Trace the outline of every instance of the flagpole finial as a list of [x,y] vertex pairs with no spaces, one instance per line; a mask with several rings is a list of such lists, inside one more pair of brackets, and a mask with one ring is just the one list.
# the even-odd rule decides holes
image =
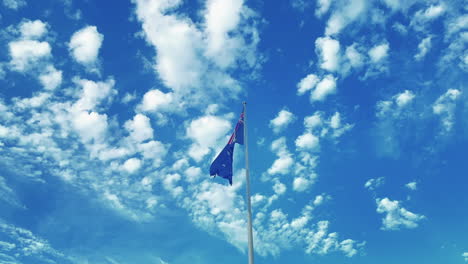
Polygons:
[[243,101],[243,105],[246,105],[248,103],[245,101]]

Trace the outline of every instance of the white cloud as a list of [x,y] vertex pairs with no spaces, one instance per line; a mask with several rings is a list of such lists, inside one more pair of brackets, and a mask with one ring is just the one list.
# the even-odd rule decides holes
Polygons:
[[136,14],[142,25],[146,39],[156,50],[155,64],[154,68],[164,84],[174,92],[176,98],[185,98],[187,103],[191,105],[197,105],[204,104],[207,97],[236,97],[242,89],[239,82],[231,76],[231,69],[252,70],[257,64],[256,46],[260,39],[256,27],[256,14],[240,0],[227,2],[218,0],[211,0],[206,2],[205,9],[199,13],[203,15],[201,23],[195,23],[189,17],[173,11],[178,9],[181,5],[181,1],[163,2],[140,0],[132,0],[136,5]]
[[327,37],[321,37],[316,39],[315,44],[317,53],[320,58],[320,68],[333,72],[337,70],[340,64],[340,44],[338,40],[325,36]]
[[278,157],[273,163],[271,167],[267,170],[270,175],[282,174],[280,175],[285,175],[289,173],[291,168],[294,163],[294,161],[290,152],[288,151],[286,143],[286,137],[282,137],[272,142],[271,149],[274,153],[275,152]]
[[137,142],[141,142],[153,138],[153,130],[150,123],[150,119],[146,116],[141,114],[136,114],[133,119],[134,120],[129,120],[125,122],[125,127],[130,134],[130,137],[136,141]]
[[273,189],[275,193],[275,194],[280,195],[284,194],[286,191],[286,185],[285,185],[282,183],[278,181],[273,185]]
[[34,40],[20,40],[18,41],[14,41],[9,43],[9,50],[11,58],[10,64],[11,64],[13,70],[23,72],[33,67],[42,60],[51,57],[51,48],[48,42],[41,42]]
[[400,149],[402,137],[403,135],[400,130],[401,124],[407,120],[414,120],[417,116],[412,103],[416,96],[412,91],[406,90],[393,96],[387,100],[378,101],[376,105],[376,115],[378,119],[376,126],[376,131],[378,135],[377,143],[379,154],[388,155],[395,158],[400,154]]
[[327,13],[330,8],[331,4],[333,0],[318,0],[316,3],[317,7],[316,8],[315,15],[320,18],[321,17]]
[[163,187],[168,191],[175,197],[176,197],[180,196],[183,192],[183,188],[182,187],[177,185],[179,182],[181,178],[180,174],[174,173],[172,174],[168,174],[164,176],[163,183]]
[[4,6],[11,9],[16,10],[23,7],[27,5],[26,1],[24,0],[3,0],[3,2]]
[[135,100],[136,98],[136,94],[135,92],[133,93],[126,92],[122,98],[121,101],[122,103],[127,104]]
[[48,93],[39,93],[29,98],[25,98],[18,100],[14,100],[17,107],[22,109],[29,108],[37,108],[43,106],[48,99],[50,98],[50,94]]
[[320,81],[312,92],[310,98],[312,102],[315,101],[323,101],[330,95],[336,93],[336,79],[331,75],[327,75]]
[[[24,208],[24,206],[22,205],[13,189],[7,184],[7,182],[4,177],[0,176],[0,200],[12,206],[18,207],[20,208]],[[8,131],[3,131],[7,129],[6,128],[0,125],[0,138],[5,137]],[[0,249],[2,248],[1,244],[1,240],[0,243]]]
[[142,111],[153,112],[155,111],[166,110],[170,109],[174,104],[173,103],[174,98],[173,97],[173,93],[169,92],[170,93],[164,93],[159,90],[155,89],[147,92],[144,96],[140,106],[139,107]]
[[408,107],[410,103],[414,100],[415,96],[413,92],[408,90],[402,92],[393,96],[392,96],[391,100],[386,100],[377,102],[376,109],[377,107],[377,116],[383,118],[388,118],[388,116],[392,116],[395,118],[399,117],[404,109]]
[[468,29],[468,15],[466,15],[455,19],[450,23],[446,27],[446,32],[444,42],[449,46],[445,48],[443,52],[443,56],[440,60],[439,65],[439,71],[447,70],[452,71],[452,65],[458,66],[462,71],[468,71],[468,53],[466,52],[467,48],[468,38],[468,32],[465,30]]
[[62,81],[62,71],[57,70],[54,66],[50,65],[45,69],[45,70],[39,77],[39,79],[41,83],[46,90],[54,90],[59,86],[61,85]]
[[320,146],[318,137],[309,132],[306,133],[301,135],[296,139],[295,144],[297,148],[304,150],[311,150],[316,151],[318,150]]
[[201,177],[202,173],[201,169],[198,167],[192,167],[194,166],[187,168],[185,171],[186,179],[187,181],[192,183],[196,181]]
[[411,91],[407,90],[405,90],[405,91],[401,93],[394,96],[395,100],[396,103],[399,108],[405,107],[407,104],[411,103],[415,96]]
[[372,63],[380,63],[386,59],[388,55],[389,48],[389,44],[387,43],[383,43],[373,47],[369,50],[368,54],[370,58]]
[[231,125],[229,121],[220,117],[211,115],[207,115],[191,121],[189,125],[186,128],[186,136],[194,142],[190,148],[189,155],[196,160],[199,161],[207,154],[209,153],[210,149],[216,147],[216,145],[221,138],[221,137],[225,136],[231,127]]
[[208,45],[206,49],[206,54],[216,62],[222,68],[228,67],[234,63],[238,54],[236,54],[243,43],[242,38],[231,37],[229,34],[236,29],[241,19],[241,14],[244,0],[235,0],[226,2],[222,0],[209,0],[206,4],[205,22],[206,28],[206,33],[208,37]]
[[22,23],[21,23],[19,28],[21,33],[22,38],[27,39],[37,39],[43,36],[47,33],[47,24],[43,22],[40,20],[36,20],[32,21],[26,21]]
[[356,48],[357,44],[355,42],[354,44],[346,48],[345,55],[348,60],[350,64],[353,68],[357,68],[361,67],[364,63],[364,57]]
[[431,48],[431,41],[432,37],[430,36],[428,36],[421,41],[418,46],[418,53],[413,57],[417,60],[421,60],[424,58]]
[[349,24],[354,22],[360,18],[366,12],[367,8],[367,2],[363,0],[352,0],[344,2],[336,6],[338,7],[332,12],[332,14],[327,22],[327,25],[325,31],[325,35],[334,35],[339,33]]
[[462,252],[462,257],[464,258],[465,262],[468,262],[468,252],[464,252],[463,254]]
[[427,8],[424,12],[424,16],[428,19],[434,19],[438,17],[444,13],[445,9],[443,5],[431,5],[431,6]]
[[425,218],[423,215],[419,215],[411,212],[402,207],[401,206],[399,201],[393,201],[387,198],[381,199],[376,199],[377,207],[377,212],[382,214],[386,214],[382,222],[382,230],[398,230],[401,228],[408,228],[410,229],[418,227],[418,222]]
[[413,14],[412,19],[410,23],[410,26],[414,29],[418,31],[424,31],[428,24],[429,23],[434,20],[441,16],[445,11],[445,7],[442,5],[432,5],[427,8],[427,9],[418,11]]
[[296,117],[292,113],[285,109],[282,109],[274,119],[270,120],[270,122],[269,126],[272,127],[274,132],[278,133],[282,131],[290,124],[295,121]]
[[73,57],[78,63],[88,66],[94,67],[96,62],[97,62],[99,50],[101,47],[104,37],[103,35],[98,32],[96,26],[87,26],[75,32],[72,36],[68,45],[70,51]]
[[297,85],[298,90],[297,93],[298,95],[302,95],[308,91],[314,88],[315,86],[319,81],[318,77],[314,74],[309,74],[300,81]]
[[384,3],[389,7],[394,10],[398,10],[400,7],[400,0],[383,0]]
[[201,146],[214,147],[218,140],[228,132],[231,127],[231,125],[229,121],[220,117],[211,115],[207,115],[191,121],[189,125],[186,129],[186,133],[187,137],[193,140]]
[[451,20],[448,24],[446,28],[447,33],[446,34],[446,38],[451,36],[463,30],[468,28],[468,14],[464,14]]
[[127,160],[126,160],[122,166],[122,169],[126,171],[131,174],[135,173],[137,171],[141,168],[142,163],[140,159],[136,158],[131,158]]
[[301,176],[299,177],[294,178],[293,183],[293,190],[299,192],[303,192],[307,190],[313,183],[311,180]]
[[304,125],[306,128],[311,130],[322,125],[322,121],[321,112],[316,111],[312,116],[306,116],[304,119]]
[[341,121],[341,116],[339,112],[335,112],[335,113],[330,119],[330,127],[333,131],[332,135],[332,138],[337,138],[344,134],[346,132],[350,130],[354,127],[354,125],[348,124],[342,124]]
[[73,125],[76,131],[80,136],[84,142],[89,142],[93,140],[96,142],[101,142],[103,141],[108,129],[107,116],[106,114],[100,114],[96,112],[90,112],[84,111],[75,115],[73,121]]
[[393,29],[402,35],[406,35],[408,33],[408,29],[402,24],[398,22],[395,22],[392,27]]
[[378,178],[373,179],[375,178],[370,179],[365,183],[364,187],[367,188],[372,191],[379,187],[383,185],[385,181],[384,177],[380,177]]
[[273,163],[272,166],[268,169],[268,173],[272,175],[280,174],[284,175],[289,173],[294,161],[290,155],[279,156]]
[[78,85],[82,87],[80,98],[73,106],[75,110],[94,110],[105,101],[109,101],[116,92],[113,88],[115,84],[115,80],[111,78],[104,82],[100,81],[96,82],[90,80],[74,78],[73,81]]
[[322,204],[327,197],[326,197],[323,195],[317,195],[314,200],[313,203],[314,206],[318,206]]
[[417,190],[417,183],[415,182],[412,182],[405,184],[405,188],[406,187],[411,190]]
[[448,89],[446,93],[440,96],[432,106],[433,113],[441,117],[442,124],[445,129],[445,132],[449,132],[452,128],[454,123],[454,117],[456,105],[457,101],[461,94],[461,91],[456,89]]
[[154,160],[153,165],[157,167],[161,164],[163,163],[163,159],[167,154],[169,146],[169,145],[163,143],[158,141],[152,140],[145,143],[142,143],[138,145],[138,149],[143,157],[146,159],[150,159]]

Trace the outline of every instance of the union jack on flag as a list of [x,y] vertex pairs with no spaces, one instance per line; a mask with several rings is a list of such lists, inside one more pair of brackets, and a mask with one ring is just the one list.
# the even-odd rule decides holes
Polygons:
[[243,145],[244,143],[244,112],[242,112],[234,130],[227,144],[212,163],[210,167],[210,175],[215,177],[218,176],[227,179],[232,186],[232,174],[233,176],[232,168],[234,147],[236,143]]

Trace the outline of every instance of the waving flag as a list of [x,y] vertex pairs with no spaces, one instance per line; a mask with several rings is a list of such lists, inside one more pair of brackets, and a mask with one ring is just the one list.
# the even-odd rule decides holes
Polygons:
[[239,119],[238,123],[237,123],[233,133],[230,138],[227,144],[212,163],[210,167],[210,176],[218,176],[227,179],[232,186],[232,177],[233,173],[232,170],[233,156],[235,143],[243,145],[244,143],[244,112],[242,112]]

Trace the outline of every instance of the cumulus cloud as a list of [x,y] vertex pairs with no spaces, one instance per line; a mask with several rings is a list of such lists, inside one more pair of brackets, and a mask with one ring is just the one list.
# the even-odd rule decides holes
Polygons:
[[299,177],[294,178],[293,183],[293,190],[297,191],[298,192],[303,192],[307,190],[313,183],[314,182],[309,179],[301,176]]
[[394,96],[395,101],[398,108],[402,108],[404,107],[412,101],[415,97],[415,96],[411,91],[407,90],[405,90],[405,91],[401,93]]
[[225,136],[231,127],[231,125],[229,121],[220,117],[211,115],[207,115],[201,117],[197,119],[192,120],[186,128],[186,136],[193,141],[193,143],[190,148],[189,153],[190,156],[197,161],[200,161],[203,157],[209,153],[211,149],[217,146],[218,141],[221,137]]
[[17,40],[9,43],[9,51],[11,59],[10,64],[15,71],[23,72],[35,66],[40,62],[50,57],[51,55],[51,48],[48,42],[41,42],[34,40]]
[[415,97],[414,92],[406,90],[393,96],[392,96],[391,100],[385,100],[377,102],[376,106],[377,110],[376,116],[382,118],[387,117],[385,118],[391,117],[398,118],[414,99]]
[[332,2],[334,0],[318,0],[316,3],[316,8],[315,15],[320,18],[321,17],[326,14],[329,10]]
[[417,183],[415,182],[410,182],[406,184],[405,183],[405,187],[406,187],[411,190],[417,190]]
[[85,79],[74,78],[73,80],[75,84],[79,85],[82,89],[80,92],[80,98],[73,106],[75,111],[82,110],[92,110],[96,109],[105,102],[110,100],[116,92],[113,88],[115,84],[115,80],[111,78],[104,82],[100,81],[96,82],[91,80]]
[[298,90],[297,93],[298,95],[302,95],[308,91],[313,89],[318,82],[319,82],[319,78],[314,74],[309,74],[300,81],[297,85]]
[[425,9],[422,9],[414,13],[414,14],[410,23],[410,26],[414,29],[418,31],[424,31],[427,25],[427,24],[436,19],[442,15],[443,15],[446,10],[445,6],[441,4],[439,5],[431,5]]
[[306,133],[301,135],[296,139],[295,144],[297,148],[305,150],[313,150],[317,151],[319,148],[319,138],[311,133],[309,132]]
[[127,160],[126,160],[122,166],[122,169],[131,174],[132,174],[138,171],[140,168],[142,164],[141,160],[140,160],[137,158],[131,158]]
[[40,38],[46,34],[47,34],[48,29],[47,28],[48,25],[40,20],[36,20],[32,21],[27,20],[27,21],[22,22],[19,27],[20,33],[21,33],[21,37],[25,39],[36,39]]
[[364,56],[358,51],[356,42],[354,44],[346,48],[345,52],[345,56],[353,68],[357,68],[361,67],[364,63]]
[[16,10],[23,7],[27,5],[27,2],[24,0],[3,0],[3,5],[8,8],[11,9]]
[[362,15],[366,12],[368,3],[363,0],[351,0],[346,2],[341,2],[341,4],[337,5],[336,9],[332,11],[331,15],[327,22],[327,25],[325,31],[325,35],[334,35],[340,33],[345,27],[359,19]]
[[75,61],[79,63],[88,67],[95,67],[98,59],[98,54],[102,44],[104,36],[98,32],[96,26],[87,26],[75,32],[72,36],[68,45],[71,54]]
[[54,90],[61,85],[62,81],[62,71],[58,70],[53,66],[49,65],[45,70],[39,77],[39,79],[41,83],[46,90]]
[[417,60],[421,60],[424,58],[431,48],[431,41],[432,37],[430,36],[428,36],[421,41],[418,46],[418,53],[413,57]]
[[327,37],[320,37],[315,41],[316,51],[321,60],[320,67],[323,69],[333,72],[337,70],[340,63],[340,44],[338,40],[325,36]]
[[230,69],[253,69],[257,63],[256,49],[259,38],[255,23],[255,12],[248,8],[242,0],[230,1],[227,5],[226,1],[212,0],[206,2],[205,9],[201,11],[202,17],[202,23],[195,23],[187,17],[173,11],[180,7],[181,1],[164,2],[137,0],[132,0],[136,5],[136,14],[142,25],[146,40],[156,49],[155,63],[154,67],[158,75],[166,86],[174,92],[176,98],[186,98],[190,105],[202,104],[206,98],[213,96],[226,98],[227,93],[230,97],[236,97],[241,90],[239,82],[231,76]]
[[93,141],[98,143],[103,141],[108,131],[107,114],[100,114],[96,112],[91,112],[83,111],[75,115],[73,121],[73,125],[76,131],[84,142],[88,142]]
[[425,218],[425,216],[416,214],[411,212],[407,210],[401,206],[401,202],[397,201],[393,201],[387,198],[381,199],[376,199],[377,207],[377,212],[386,215],[382,221],[382,230],[398,230],[401,228],[408,228],[410,229],[418,227],[418,222]]
[[314,128],[321,127],[322,123],[322,113],[318,111],[313,114],[314,115],[308,116],[307,115],[304,119],[304,126],[309,130],[313,130]]
[[336,139],[337,138],[341,137],[344,133],[350,130],[355,126],[351,124],[342,124],[341,118],[341,114],[339,112],[335,112],[335,113],[330,119],[330,128],[331,128],[333,132],[331,135],[331,137]]
[[229,35],[232,31],[234,31],[240,22],[243,9],[243,0],[236,0],[227,2],[222,0],[210,0],[206,2],[205,18],[206,32],[208,41],[208,45],[206,49],[205,54],[212,59],[216,64],[222,68],[225,68],[232,65],[235,61],[238,55],[237,53],[243,44],[243,39],[240,37],[233,37]]
[[376,64],[382,62],[387,58],[389,49],[389,44],[387,43],[381,43],[383,44],[379,44],[373,47],[369,50],[368,54],[372,63]]
[[271,167],[267,170],[270,175],[275,175],[277,174],[284,175],[289,173],[291,168],[294,163],[294,161],[292,157],[292,155],[288,150],[286,143],[286,139],[285,137],[281,137],[272,142],[271,147],[271,149],[278,157],[273,163]]
[[450,132],[454,124],[454,119],[456,104],[461,94],[461,91],[456,89],[448,89],[446,93],[440,96],[433,105],[432,108],[434,114],[440,116],[442,124],[446,132]]
[[273,185],[273,189],[275,193],[275,194],[280,195],[284,194],[286,191],[286,185],[278,181]]
[[285,109],[282,109],[274,119],[270,120],[270,122],[269,126],[273,129],[274,133],[278,133],[282,131],[290,124],[295,121],[296,117],[292,113]]
[[312,90],[310,98],[312,102],[315,101],[323,101],[330,95],[336,93],[336,79],[332,76],[334,75],[327,75],[318,83],[316,87]]
[[414,117],[412,103],[416,96],[412,91],[406,90],[393,96],[387,100],[378,101],[376,105],[376,115],[378,119],[376,126],[376,131],[378,135],[378,140],[377,144],[379,153],[393,157],[397,157],[400,153],[401,129],[401,121]]
[[141,142],[153,138],[153,130],[150,123],[150,119],[146,116],[142,114],[138,114],[134,116],[133,120],[128,120],[124,125],[127,130],[130,134],[130,137],[136,141],[137,142]]
[[147,92],[144,94],[141,104],[137,107],[143,111],[147,112],[151,112],[167,110],[171,108],[174,104],[173,103],[174,98],[173,97],[173,93],[169,92],[170,93],[164,93],[158,89],[154,89]]
[[365,183],[364,187],[372,191],[373,191],[377,188],[383,185],[385,181],[384,177],[380,177],[373,179],[375,178],[370,179]]
[[468,262],[468,252],[464,252],[463,254],[462,252],[462,257],[464,258],[465,262]]

